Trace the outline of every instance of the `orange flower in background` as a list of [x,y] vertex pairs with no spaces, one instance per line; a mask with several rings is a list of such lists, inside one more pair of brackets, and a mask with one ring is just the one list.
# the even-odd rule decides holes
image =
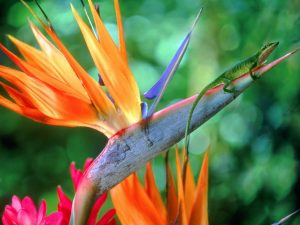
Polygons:
[[177,190],[169,164],[166,165],[167,185],[167,195],[166,206],[163,202],[162,198],[156,185],[150,162],[147,164],[145,178],[144,186],[140,183],[136,174],[134,173],[125,180],[110,191],[113,203],[120,221],[124,225],[170,225],[174,224],[183,225],[208,225],[208,211],[207,207],[208,181],[208,154],[206,153],[204,157],[198,181],[196,186],[192,173],[190,163],[187,163],[186,171],[182,171],[182,166],[178,154],[178,150],[177,148],[176,153]]
[[[0,47],[7,56],[18,66],[20,70],[13,69],[5,66],[0,66],[0,75],[6,82],[0,81],[0,85],[6,90],[9,96],[0,96],[0,104],[20,114],[36,121],[52,125],[69,126],[83,126],[93,128],[103,133],[108,137],[115,133],[119,130],[141,120],[140,92],[127,63],[126,49],[118,0],[115,0],[115,5],[120,43],[119,49],[115,44],[100,18],[91,0],[89,0],[90,8],[95,22],[98,39],[84,22],[73,7],[71,7],[93,60],[99,72],[108,92],[103,89],[100,84],[96,81],[85,71],[64,46],[51,26],[47,26],[31,9],[24,1],[24,4],[39,21],[57,46],[54,45],[43,35],[39,29],[30,22],[30,26],[41,49],[35,48],[11,36],[8,36],[20,52],[24,59],[17,56],[2,45]],[[108,97],[108,94],[112,97],[113,101]]]

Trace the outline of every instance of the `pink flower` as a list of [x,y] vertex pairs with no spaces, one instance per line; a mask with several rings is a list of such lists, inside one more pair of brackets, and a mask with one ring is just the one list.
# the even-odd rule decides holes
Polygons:
[[[93,206],[92,211],[91,211],[87,225],[115,225],[116,223],[114,218],[113,217],[115,214],[115,209],[112,209],[106,212],[102,217],[102,218],[97,221],[97,216],[101,208],[105,202],[107,197],[107,192],[99,197]],[[61,187],[59,186],[58,185],[57,191],[59,199],[58,207],[58,211],[62,213],[63,217],[63,221],[61,225],[69,225],[69,222],[71,214],[72,206],[72,202],[63,191]],[[75,167],[75,162],[71,163],[70,168],[70,172],[74,188],[75,193],[76,191],[78,186],[83,176],[84,171],[90,166],[94,159],[88,158],[85,163],[84,166],[83,172]]]
[[46,203],[43,199],[38,209],[38,211],[31,198],[26,196],[22,201],[16,196],[13,196],[11,205],[6,206],[2,217],[2,221],[4,225],[62,225],[63,217],[62,212],[57,212],[53,213],[46,217]]
[[[57,191],[59,199],[58,207],[58,211],[46,216],[46,203],[43,199],[38,210],[36,208],[33,201],[30,197],[26,197],[21,201],[17,196],[13,196],[11,205],[6,206],[2,217],[2,221],[4,225],[69,225],[72,207],[72,202],[63,191],[59,185]],[[107,192],[99,197],[93,206],[87,225],[115,225],[116,223],[114,217],[115,213],[115,209],[112,209],[106,212],[101,218],[97,220],[97,218],[101,208],[105,202],[107,197]],[[83,172],[75,167],[74,161],[70,166],[70,171],[73,184],[75,192],[83,176],[84,171],[90,166],[93,161],[92,159],[87,159],[85,163]]]

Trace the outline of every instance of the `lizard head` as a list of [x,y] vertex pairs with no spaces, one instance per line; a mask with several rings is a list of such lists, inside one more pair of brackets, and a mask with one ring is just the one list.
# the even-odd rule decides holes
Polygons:
[[263,64],[264,62],[267,58],[274,50],[277,46],[278,46],[279,42],[272,42],[265,44],[261,49],[258,54],[258,65]]

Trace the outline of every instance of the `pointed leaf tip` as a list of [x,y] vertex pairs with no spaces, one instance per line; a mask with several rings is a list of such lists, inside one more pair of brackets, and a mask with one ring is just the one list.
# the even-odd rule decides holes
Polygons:
[[190,31],[192,32],[194,29],[196,25],[197,24],[200,17],[202,13],[203,9],[203,8],[202,6],[199,10],[193,23]]
[[288,220],[293,216],[299,212],[300,212],[300,208],[295,211],[291,213],[283,218],[278,222],[271,225],[280,225],[284,223]]

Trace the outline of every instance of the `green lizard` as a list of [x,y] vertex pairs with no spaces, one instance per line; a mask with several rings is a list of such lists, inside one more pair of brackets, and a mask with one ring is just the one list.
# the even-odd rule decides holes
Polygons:
[[268,56],[272,53],[274,49],[278,46],[279,42],[273,42],[265,45],[254,55],[250,57],[239,63],[223,73],[213,81],[206,86],[198,95],[193,104],[189,114],[188,120],[185,131],[185,149],[188,153],[189,138],[188,134],[193,113],[197,105],[207,91],[213,88],[222,84],[224,85],[223,90],[229,93],[237,93],[233,86],[233,88],[229,88],[234,80],[238,78],[249,71],[250,75],[254,80],[259,77],[253,73],[252,74],[252,70],[259,66],[263,65]]

